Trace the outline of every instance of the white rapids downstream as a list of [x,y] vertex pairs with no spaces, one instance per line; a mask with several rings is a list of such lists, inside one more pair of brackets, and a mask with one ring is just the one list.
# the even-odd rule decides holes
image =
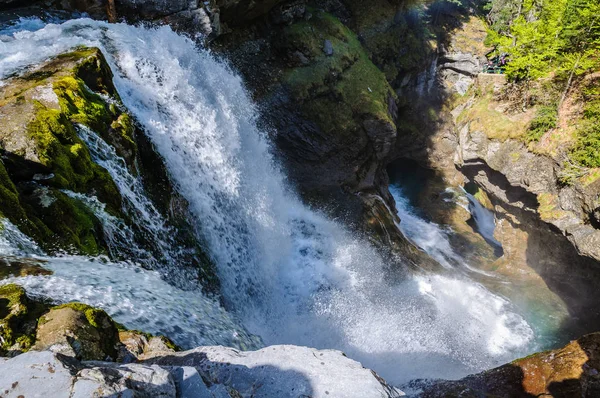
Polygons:
[[[54,275],[9,279],[23,285],[33,294],[48,296],[62,301],[79,300],[102,308],[128,327],[166,334],[186,349],[199,344],[220,344],[252,349],[262,343],[250,334],[260,335],[264,344],[282,343],[338,349],[376,371],[392,383],[400,384],[415,378],[456,378],[506,362],[535,349],[536,341],[532,329],[507,301],[467,278],[432,275],[411,276],[400,282],[388,278],[389,268],[374,248],[322,214],[307,207],[287,188],[285,176],[274,161],[267,137],[256,125],[257,112],[239,77],[223,62],[168,27],[148,28],[80,19],[57,24],[45,24],[38,20],[24,19],[0,32],[0,80],[79,45],[100,47],[115,74],[114,82],[126,107],[137,118],[166,164],[177,189],[189,201],[195,225],[217,267],[226,311],[217,300],[202,295],[200,290],[178,288],[176,284],[164,282],[166,272],[171,281],[178,269],[150,271],[142,269],[134,255],[128,262],[112,262],[107,259],[76,256],[47,256],[5,220],[0,245],[0,254],[35,257],[46,260]],[[120,160],[91,132],[79,131],[88,144],[96,147],[95,157],[110,173],[146,228],[161,228],[161,222],[153,216],[152,205],[119,164]],[[115,247],[124,243],[127,233],[118,227],[112,237]],[[404,227],[416,234],[423,232],[403,216]],[[157,241],[170,245],[161,231],[156,231]],[[172,257],[173,248],[165,247],[165,257]],[[86,198],[92,207],[95,198]]]

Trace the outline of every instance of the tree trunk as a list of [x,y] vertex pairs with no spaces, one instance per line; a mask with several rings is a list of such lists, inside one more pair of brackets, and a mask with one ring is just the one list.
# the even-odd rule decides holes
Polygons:
[[117,20],[117,16],[115,4],[114,0],[108,0],[107,3],[107,11],[108,21],[111,23],[115,23]]

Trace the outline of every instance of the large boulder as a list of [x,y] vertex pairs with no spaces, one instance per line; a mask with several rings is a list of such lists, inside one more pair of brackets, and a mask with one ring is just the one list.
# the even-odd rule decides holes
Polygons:
[[[170,239],[180,264],[189,268],[209,291],[217,294],[219,284],[211,261],[201,247],[190,220],[187,202],[179,195],[171,182],[163,160],[126,110],[114,85],[112,72],[100,49],[80,47],[73,51],[59,55],[39,65],[30,67],[25,73],[5,80],[0,88],[0,117],[3,122],[0,128],[0,217],[5,217],[48,253],[61,252],[92,255],[105,254],[121,259],[127,259],[143,250],[148,252],[147,260],[150,267],[167,260],[162,245],[157,243],[155,231],[148,231],[143,223],[136,222],[138,209],[122,196],[110,173],[98,163],[123,163],[131,176],[138,177],[144,192],[171,231],[163,240]],[[111,216],[131,230],[133,242],[118,242],[105,229]],[[105,144],[110,146],[109,154],[97,154]]]
[[174,380],[168,370],[155,366],[150,366],[131,364],[119,366],[109,363],[102,363],[86,365],[63,355],[46,351],[39,352],[31,351],[10,360],[0,361],[0,393],[6,398],[53,396],[51,397],[82,398],[102,396],[158,397],[163,398],[178,396]]
[[560,349],[538,353],[491,370],[456,381],[441,382],[425,387],[422,396],[426,398],[443,397],[476,397],[491,396],[500,398],[505,397],[596,397],[600,395],[600,333],[593,333],[572,342]]
[[32,351],[9,360],[0,360],[0,393],[6,398],[34,397],[49,393],[56,397],[125,396],[156,398],[178,397],[185,398],[218,397],[259,397],[268,398],[290,397],[339,398],[367,398],[398,397],[404,395],[398,390],[389,386],[372,371],[364,368],[358,363],[345,357],[341,352],[328,350],[323,351],[295,346],[272,346],[256,352],[241,352],[223,347],[203,347],[176,355],[153,359],[154,363],[120,364],[107,362],[85,361],[81,362],[57,353]]
[[39,319],[35,344],[31,349],[38,350],[49,350],[80,359],[89,360],[101,360],[110,359],[115,360],[117,356],[117,349],[119,342],[119,334],[117,326],[114,322],[103,310],[97,309],[81,303],[71,303],[52,308]]
[[333,350],[320,350],[304,347],[284,345],[267,347],[258,351],[244,352],[224,347],[201,347],[167,356],[154,358],[143,363],[157,364],[164,367],[192,367],[212,385],[222,385],[238,392],[241,396],[268,397],[292,396],[297,397],[398,397],[402,393],[387,384],[371,370],[365,368],[359,363],[346,357],[343,353]]

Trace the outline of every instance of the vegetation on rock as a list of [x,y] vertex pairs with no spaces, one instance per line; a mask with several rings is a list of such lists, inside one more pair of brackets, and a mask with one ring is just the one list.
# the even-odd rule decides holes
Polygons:
[[42,313],[48,308],[47,304],[37,301],[33,301],[28,298],[23,288],[14,284],[0,286],[0,357],[9,354],[13,355],[27,350],[32,346],[35,340],[35,335],[37,320]]
[[[296,99],[301,102],[307,114],[313,120],[326,132],[334,132],[338,136],[352,136],[357,129],[362,129],[361,122],[367,118],[373,118],[387,122],[393,123],[388,111],[388,98],[395,96],[383,74],[370,60],[354,33],[345,26],[336,18],[327,13],[315,11],[311,20],[297,22],[284,30],[281,45],[289,50],[298,51],[311,61],[306,65],[290,69],[286,74],[285,82],[290,88]],[[324,50],[325,41],[331,43],[333,53],[327,54]]]
[[[171,340],[163,336],[153,336],[147,333],[128,329],[117,323],[103,310],[78,302],[74,302],[55,306],[43,300],[28,297],[24,289],[16,284],[0,285],[0,356],[15,356],[30,349],[41,350],[51,348],[83,360],[103,360],[108,359],[134,360],[140,355],[151,355],[151,351],[175,351],[180,350]],[[138,340],[143,343],[139,348],[139,352],[131,352],[132,348],[128,340]]]
[[[14,79],[0,90],[0,112],[7,122],[0,136],[3,149],[3,164],[0,168],[0,177],[3,182],[0,193],[3,199],[2,214],[48,251],[62,250],[95,255],[106,250],[100,222],[82,203],[61,192],[67,190],[96,196],[107,205],[107,211],[118,215],[121,208],[121,198],[117,188],[107,171],[92,161],[89,151],[77,134],[76,124],[82,124],[94,129],[106,137],[115,136],[112,130],[118,130],[119,134],[113,141],[129,143],[131,149],[132,129],[123,112],[112,106],[91,90],[90,86],[102,93],[116,95],[111,81],[112,75],[98,49],[80,49],[55,58],[36,71]],[[116,124],[118,129],[111,128]]]

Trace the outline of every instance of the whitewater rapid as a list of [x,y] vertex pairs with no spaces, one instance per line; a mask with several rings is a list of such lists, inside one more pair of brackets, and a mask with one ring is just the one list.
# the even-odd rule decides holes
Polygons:
[[[0,32],[0,79],[81,44],[101,48],[115,75],[114,82],[124,103],[140,123],[162,158],[177,189],[189,202],[198,236],[208,244],[208,251],[217,265],[226,310],[198,290],[181,290],[165,282],[160,272],[144,271],[133,261],[127,263],[72,256],[49,258],[26,248],[20,255],[41,256],[55,273],[51,276],[16,278],[32,292],[62,300],[81,300],[103,308],[126,326],[166,334],[185,347],[200,344],[220,344],[250,347],[260,344],[243,330],[259,335],[266,344],[284,343],[338,349],[376,371],[392,383],[399,384],[418,377],[456,378],[511,360],[532,350],[534,335],[526,321],[504,300],[469,279],[429,275],[413,276],[401,282],[389,277],[390,267],[375,249],[320,213],[308,208],[288,189],[285,178],[271,154],[269,141],[256,124],[257,112],[240,79],[226,64],[168,27],[148,28],[80,19],[53,25],[25,19]],[[126,175],[116,178],[118,159],[96,140],[96,161],[104,161],[123,194],[129,188],[130,200],[148,226],[152,209]],[[7,254],[16,243],[0,242],[1,254]],[[97,137],[86,131],[88,145]]]

